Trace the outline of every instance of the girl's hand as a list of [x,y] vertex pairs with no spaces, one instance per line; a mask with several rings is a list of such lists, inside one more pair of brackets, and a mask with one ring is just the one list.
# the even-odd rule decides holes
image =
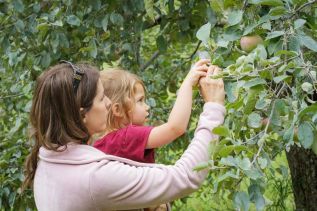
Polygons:
[[223,81],[221,78],[217,79],[213,79],[209,76],[214,76],[220,74],[221,70],[218,66],[212,65],[208,68],[207,76],[199,80],[201,94],[205,102],[213,102],[218,103],[222,105],[224,105],[225,94]]
[[207,74],[208,68],[207,64],[211,62],[210,61],[209,59],[201,59],[193,65],[191,69],[187,75],[184,81],[184,83],[187,83],[192,86],[196,86],[197,85],[199,80],[201,77],[205,77]]

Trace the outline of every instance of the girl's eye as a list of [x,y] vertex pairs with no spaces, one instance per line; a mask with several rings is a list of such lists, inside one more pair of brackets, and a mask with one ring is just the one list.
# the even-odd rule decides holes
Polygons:
[[141,98],[137,101],[139,102],[143,102],[144,100],[145,99]]

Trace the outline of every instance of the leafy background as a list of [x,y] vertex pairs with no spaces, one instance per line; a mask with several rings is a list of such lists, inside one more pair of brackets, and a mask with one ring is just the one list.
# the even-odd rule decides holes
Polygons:
[[[188,197],[173,202],[173,210],[295,210],[291,178],[285,154],[294,146],[306,149],[308,153],[317,153],[316,125],[317,120],[316,91],[317,12],[316,1],[294,0],[255,0],[243,1],[223,0],[219,1],[191,0],[180,1],[174,0],[81,1],[77,0],[50,1],[0,0],[0,81],[0,150],[0,210],[34,210],[35,206],[31,190],[27,190],[22,196],[20,187],[23,180],[23,163],[32,143],[28,138],[28,115],[32,101],[32,92],[35,79],[43,70],[63,59],[74,61],[89,61],[102,68],[119,65],[141,76],[147,87],[148,102],[151,107],[151,124],[155,125],[166,120],[176,96],[176,91],[191,65],[199,57],[211,57],[212,63],[222,67],[227,96],[227,116],[224,125],[213,131],[221,136],[220,145],[210,147],[211,160],[202,164],[196,169],[209,168],[210,174],[201,189]],[[186,148],[193,134],[198,115],[201,110],[202,102],[196,89],[192,116],[188,132],[179,140],[157,151],[158,162],[167,164],[174,163]],[[250,52],[243,52],[239,43],[241,36],[259,34],[265,42]]]

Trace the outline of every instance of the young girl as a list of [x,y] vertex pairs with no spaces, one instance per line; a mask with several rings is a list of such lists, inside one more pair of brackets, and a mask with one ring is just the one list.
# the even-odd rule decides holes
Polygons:
[[109,112],[107,123],[107,130],[104,137],[98,140],[94,144],[95,147],[108,154],[114,155],[145,163],[154,163],[154,149],[170,143],[182,135],[186,130],[190,117],[192,106],[192,94],[193,86],[197,85],[200,78],[205,76],[208,69],[206,64],[210,61],[206,59],[198,61],[191,69],[180,87],[176,101],[172,110],[166,123],[156,127],[148,126],[144,126],[149,117],[149,107],[145,102],[145,88],[143,82],[136,75],[124,70],[118,69],[113,69],[101,71],[101,80],[104,87],[105,95],[109,97],[112,102],[112,106]]

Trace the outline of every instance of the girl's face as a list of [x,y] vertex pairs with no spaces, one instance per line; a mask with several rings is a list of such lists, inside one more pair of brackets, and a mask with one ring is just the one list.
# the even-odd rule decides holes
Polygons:
[[138,83],[135,87],[135,104],[133,108],[132,115],[132,124],[137,125],[144,125],[144,124],[147,120],[148,115],[149,117],[149,112],[148,112],[150,107],[145,103],[145,93],[144,89],[142,85]]
[[84,120],[83,120],[91,136],[92,135],[103,131],[106,129],[106,125],[107,115],[111,106],[111,102],[109,98],[108,97],[104,95],[104,89],[102,84],[100,80],[98,82],[97,89],[97,93],[93,101],[93,104],[89,111],[85,114]]

